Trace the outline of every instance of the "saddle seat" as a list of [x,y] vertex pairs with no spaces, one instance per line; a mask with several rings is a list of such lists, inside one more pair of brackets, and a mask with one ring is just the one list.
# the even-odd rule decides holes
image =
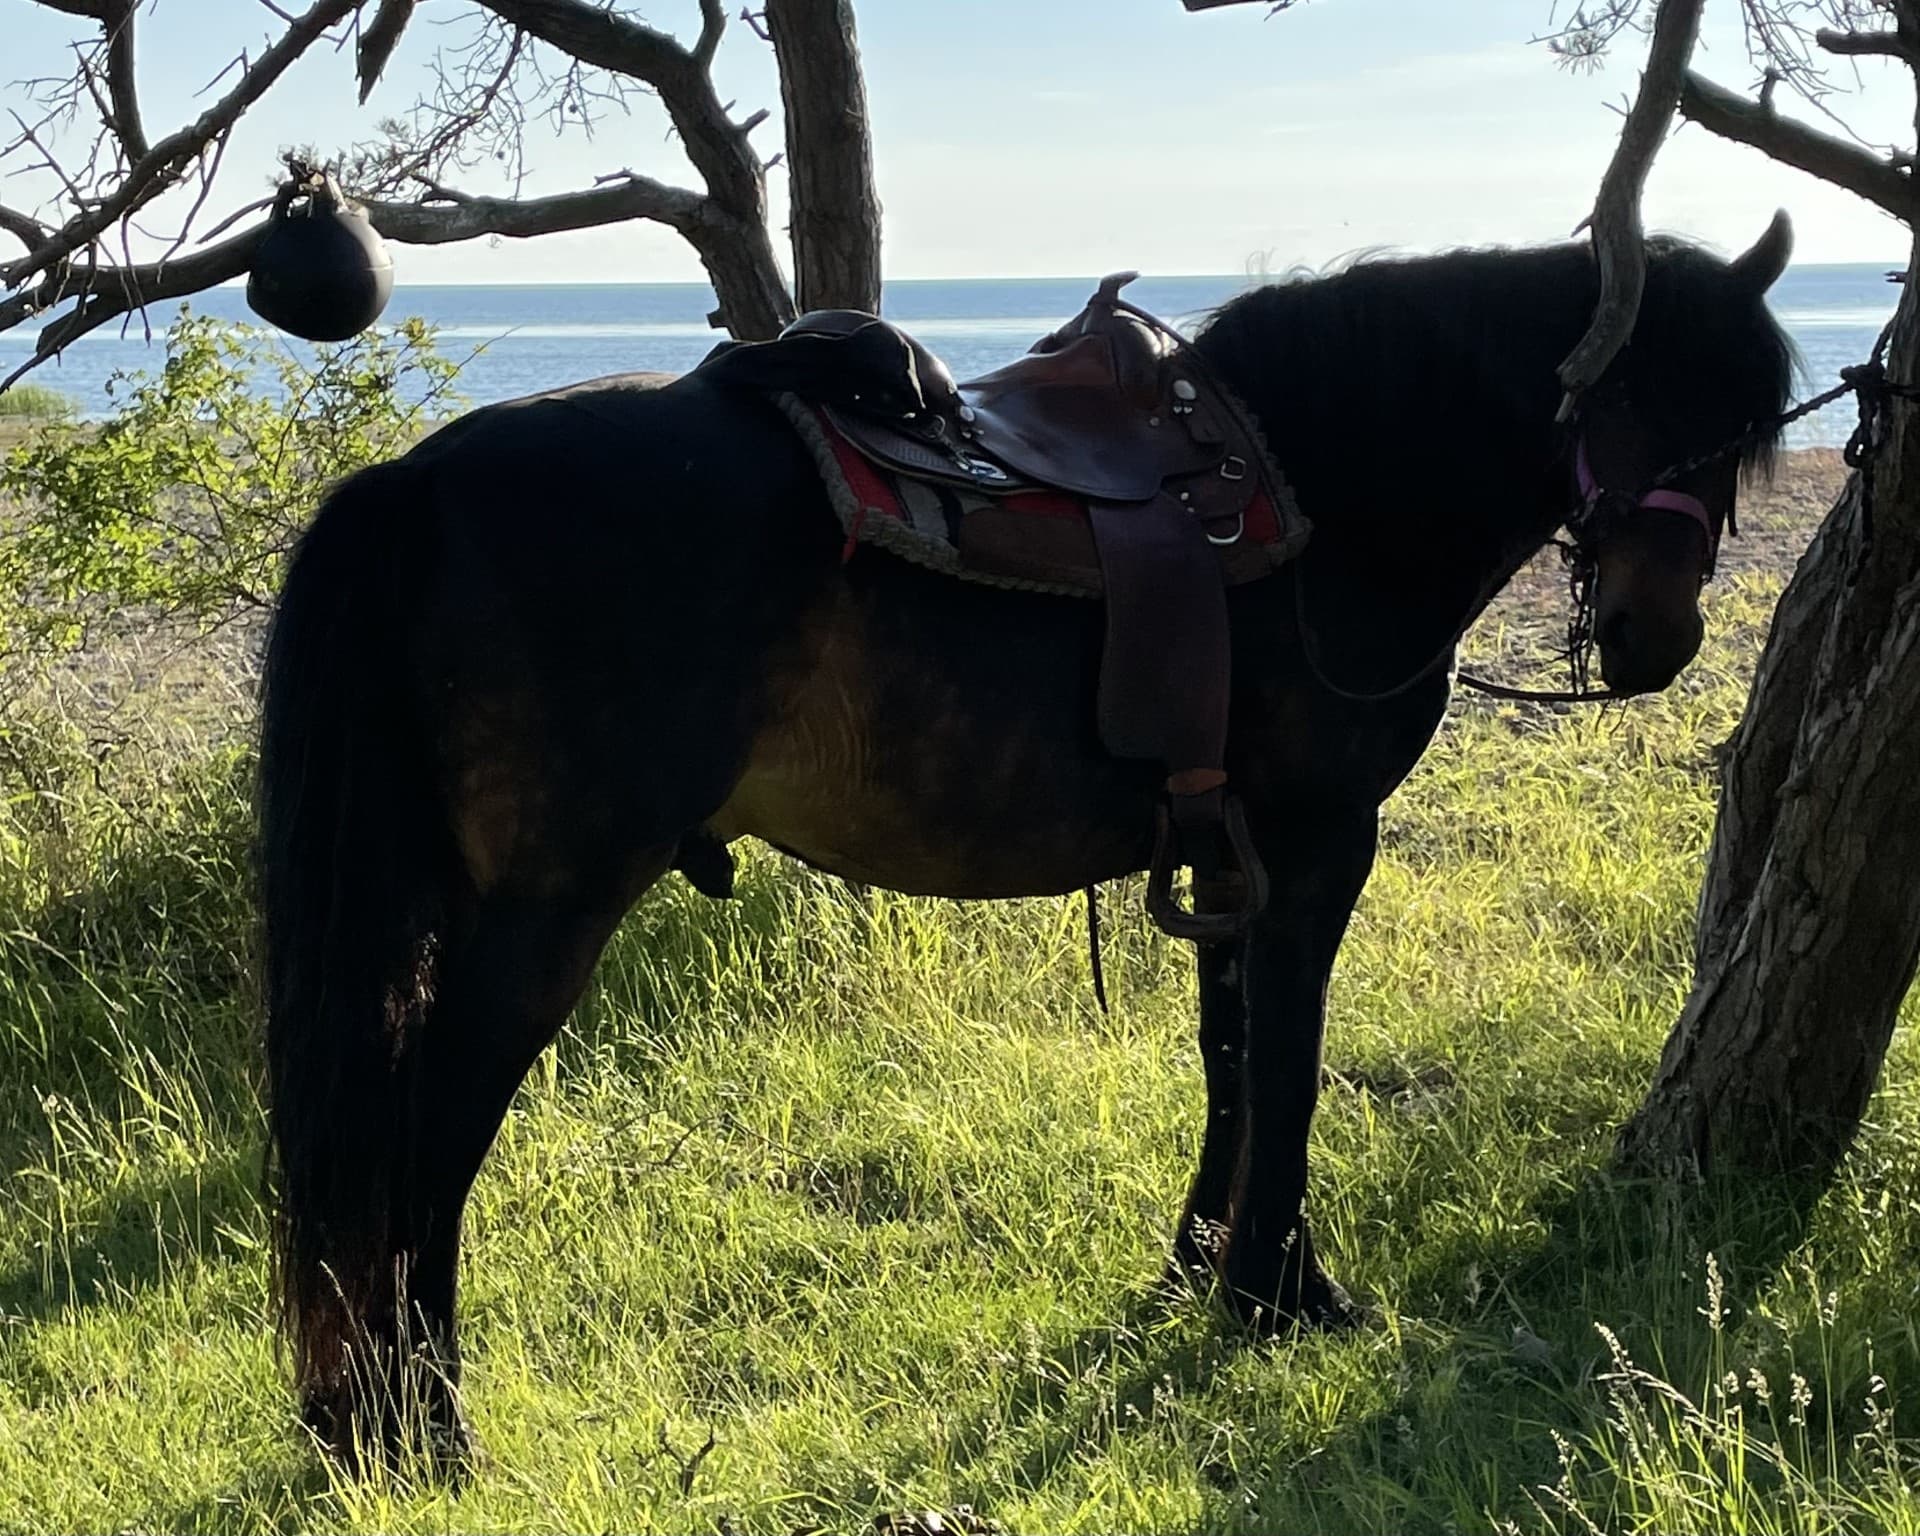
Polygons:
[[[1237,802],[1224,791],[1231,653],[1226,586],[1270,574],[1304,539],[1306,530],[1247,415],[1171,333],[1120,298],[1128,273],[1105,278],[1083,311],[1012,363],[964,383],[923,343],[885,320],[854,310],[817,311],[800,317],[770,344],[722,344],[698,370],[712,380],[796,398],[859,456],[907,485],[966,493],[956,541],[963,564],[1015,577],[1039,571],[1104,598],[1106,624],[1096,711],[1101,742],[1113,756],[1158,761],[1167,772],[1148,895],[1149,912],[1170,933],[1204,941],[1232,937],[1265,905],[1266,881]],[[1008,511],[1031,493],[1058,493],[1085,511],[1065,534],[1063,520]],[[1175,863],[1193,868],[1193,911],[1182,910],[1171,891]],[[1269,536],[1248,538],[1250,514]]]
[[800,317],[782,337],[839,337],[874,360],[893,355],[882,371],[887,385],[845,400],[824,400],[841,432],[874,457],[908,471],[975,485],[1015,479],[1096,500],[1151,500],[1167,480],[1199,473],[1219,463],[1228,432],[1197,406],[1201,391],[1192,380],[1168,376],[1169,350],[1154,332],[1111,306],[1125,277],[1108,278],[1081,317],[1038,343],[1028,355],[977,378],[956,384],[948,366],[915,337],[882,319],[854,311],[819,311]]

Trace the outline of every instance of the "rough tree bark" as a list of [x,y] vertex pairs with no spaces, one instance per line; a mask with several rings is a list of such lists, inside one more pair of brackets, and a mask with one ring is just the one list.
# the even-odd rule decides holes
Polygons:
[[[1668,1042],[1647,1099],[1620,1135],[1620,1156],[1631,1167],[1695,1173],[1732,1168],[1826,1172],[1847,1149],[1863,1118],[1920,956],[1920,413],[1898,398],[1887,400],[1866,459],[1808,550],[1782,598],[1740,727],[1728,751],[1708,872],[1699,902],[1692,990]],[[1913,218],[1913,192],[1903,169],[1692,78],[1681,104],[1687,116]],[[1887,377],[1901,383],[1920,376],[1920,253],[1911,260],[1886,351]],[[1897,0],[1895,33],[1822,35],[1831,51],[1914,58],[1915,0]]]
[[880,208],[874,178],[865,91],[851,0],[766,0],[766,21],[779,63],[786,131],[796,298],[799,309],[848,308],[879,312],[881,285],[878,241],[868,233],[879,228]]

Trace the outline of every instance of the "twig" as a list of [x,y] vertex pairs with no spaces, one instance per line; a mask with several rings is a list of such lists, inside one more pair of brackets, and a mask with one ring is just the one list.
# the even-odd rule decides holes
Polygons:
[[159,262],[163,267],[189,240],[194,222],[205,205],[217,178],[231,135],[230,129],[215,141],[210,164],[203,159],[199,190],[181,225],[177,235]]
[[272,206],[279,199],[276,192],[250,202],[231,212],[200,237],[199,244],[204,245],[224,232],[244,217]]
[[663,1423],[659,1432],[659,1453],[674,1463],[678,1469],[678,1486],[683,1497],[691,1494],[693,1484],[701,1465],[717,1446],[717,1437],[711,1429],[705,1442],[698,1450],[684,1457],[673,1448],[669,1439],[667,1428]]

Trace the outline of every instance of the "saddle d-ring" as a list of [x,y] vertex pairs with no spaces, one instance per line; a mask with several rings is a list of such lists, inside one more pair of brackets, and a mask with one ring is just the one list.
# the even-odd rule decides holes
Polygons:
[[1210,544],[1218,546],[1232,545],[1243,537],[1245,529],[1245,509],[1243,508],[1237,513],[1234,528],[1230,534],[1223,536],[1217,536],[1209,532],[1205,536]]

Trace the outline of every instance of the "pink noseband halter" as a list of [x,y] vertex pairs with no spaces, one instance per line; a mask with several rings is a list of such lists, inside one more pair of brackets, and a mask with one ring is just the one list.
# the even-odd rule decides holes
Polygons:
[[[1635,509],[1666,510],[1689,517],[1700,525],[1707,539],[1710,558],[1718,543],[1713,518],[1702,500],[1690,494],[1662,486],[1645,492],[1633,504]],[[1575,470],[1583,512],[1591,512],[1606,493],[1593,474],[1590,466],[1585,440],[1583,436],[1577,444]]]

